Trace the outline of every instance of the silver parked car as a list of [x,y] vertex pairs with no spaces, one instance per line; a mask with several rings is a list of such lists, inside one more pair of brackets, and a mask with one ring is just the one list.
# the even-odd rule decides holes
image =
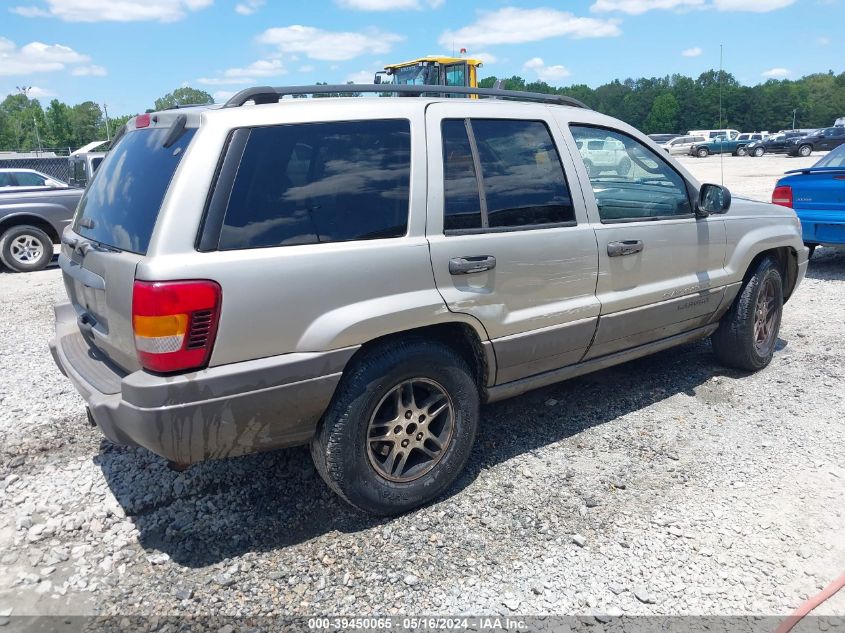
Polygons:
[[[371,513],[391,515],[428,502],[450,487],[469,457],[480,418],[478,406],[708,336],[721,362],[747,371],[764,368],[775,350],[782,307],[806,273],[807,256],[795,212],[775,205],[734,198],[722,186],[698,183],[682,166],[636,129],[565,98],[469,88],[442,88],[443,92],[531,99],[279,99],[283,89],[244,90],[224,105],[139,115],[103,161],[64,237],[60,259],[69,301],[56,307],[55,361],[88,403],[90,418],[112,442],[148,448],[178,465],[308,443],[320,475],[342,498]],[[588,171],[584,158],[596,138],[626,153],[611,171]],[[353,86],[355,91],[415,93],[427,87]],[[343,92],[350,86],[320,86],[306,91]]]
[[703,136],[686,136],[677,137],[661,145],[670,155],[687,155],[694,144],[705,142],[706,138]]

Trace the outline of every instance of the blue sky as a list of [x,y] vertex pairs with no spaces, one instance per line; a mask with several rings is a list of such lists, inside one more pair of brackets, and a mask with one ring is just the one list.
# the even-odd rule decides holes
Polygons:
[[221,99],[247,85],[353,81],[370,82],[373,73],[386,63],[463,48],[485,60],[482,76],[519,74],[528,79],[541,78],[556,86],[582,82],[595,87],[612,79],[681,73],[692,76],[719,65],[719,42],[724,44],[726,69],[747,85],[773,78],[796,78],[808,73],[845,70],[845,0],[586,0],[577,2],[477,0],[312,0],[308,1],[250,0],[0,0],[0,94],[12,93],[18,85],[35,86],[31,92],[45,103],[54,96],[72,104],[88,99],[107,104],[111,114],[129,114],[145,110],[158,97],[184,84],[204,89]]

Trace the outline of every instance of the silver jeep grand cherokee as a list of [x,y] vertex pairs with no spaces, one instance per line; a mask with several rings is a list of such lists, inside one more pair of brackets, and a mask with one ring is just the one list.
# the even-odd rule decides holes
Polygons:
[[[808,263],[799,222],[789,208],[732,198],[720,185],[702,185],[640,131],[565,98],[453,87],[435,98],[281,99],[279,94],[338,92],[350,87],[325,86],[293,89],[248,89],[222,106],[173,110],[138,116],[106,157],[64,235],[60,262],[70,303],[56,306],[55,360],[87,402],[91,421],[114,443],[144,447],[180,465],[310,442],[317,469],[331,488],[353,505],[378,515],[405,511],[439,496],[459,474],[468,459],[479,422],[479,405],[708,336],[721,362],[748,371],[760,370],[772,359],[784,304],[803,277]],[[585,168],[590,146],[624,147],[625,157],[608,170]],[[419,87],[354,86],[354,91],[413,91]],[[447,98],[452,92],[519,99]]]

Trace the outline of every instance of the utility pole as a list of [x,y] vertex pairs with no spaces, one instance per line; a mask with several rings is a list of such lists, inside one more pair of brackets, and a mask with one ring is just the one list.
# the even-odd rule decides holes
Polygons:
[[105,103],[104,102],[103,106],[107,136],[107,141],[110,141],[110,134],[109,121],[107,108],[107,104]]
[[[43,153],[35,115],[33,110],[32,114],[34,129],[38,150],[39,153]],[[28,94],[32,87],[33,86],[16,86],[17,90],[27,98],[27,100],[29,99]]]
[[796,128],[796,114],[798,110],[797,108],[793,110],[793,117],[792,126],[792,130],[795,130]]

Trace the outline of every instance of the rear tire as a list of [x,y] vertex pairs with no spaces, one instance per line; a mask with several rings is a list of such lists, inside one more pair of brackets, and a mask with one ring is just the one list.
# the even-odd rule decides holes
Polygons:
[[34,226],[26,225],[13,226],[5,231],[0,239],[0,259],[5,266],[17,272],[31,272],[44,269],[51,261],[53,254],[53,243],[49,236],[42,230]]
[[783,301],[782,278],[776,261],[768,256],[759,263],[751,276],[745,281],[731,307],[721,320],[718,328],[711,337],[714,352],[721,363],[730,367],[752,372],[762,369],[768,365],[772,358],[777,341],[782,312]]
[[705,158],[709,155],[709,151],[705,148],[701,148],[697,150],[696,155],[700,158]]
[[450,486],[463,469],[470,455],[478,423],[479,391],[469,367],[457,353],[441,343],[418,339],[376,347],[357,360],[345,373],[322,424],[311,443],[311,452],[317,470],[331,489],[353,506],[374,515],[390,515],[405,512],[431,501]]
[[805,145],[801,145],[798,149],[798,154],[803,157],[806,157],[810,156],[813,150],[811,145]]

